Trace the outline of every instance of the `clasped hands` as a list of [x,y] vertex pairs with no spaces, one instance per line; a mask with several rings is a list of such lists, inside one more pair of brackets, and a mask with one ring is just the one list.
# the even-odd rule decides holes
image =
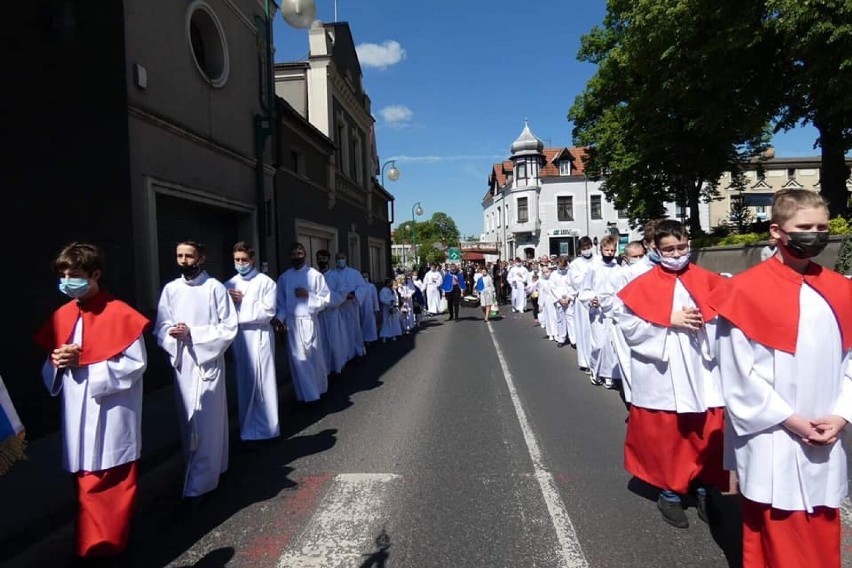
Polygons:
[[681,310],[673,313],[671,317],[671,323],[672,327],[696,331],[702,328],[704,323],[702,314],[698,308],[683,306]]
[[190,330],[186,324],[181,322],[170,328],[169,328],[168,332],[169,336],[182,340],[187,338],[190,334]]
[[51,361],[54,366],[59,369],[65,369],[71,367],[77,367],[79,363],[79,358],[81,351],[81,346],[77,344],[65,344],[54,350],[51,354]]
[[784,421],[783,425],[786,429],[799,438],[804,445],[817,446],[830,445],[837,441],[840,433],[843,430],[847,423],[846,419],[837,415],[831,415],[815,419],[808,419],[799,415],[794,414]]

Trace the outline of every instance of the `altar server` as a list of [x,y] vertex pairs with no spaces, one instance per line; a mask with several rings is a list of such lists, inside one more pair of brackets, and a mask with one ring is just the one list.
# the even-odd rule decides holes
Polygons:
[[526,287],[531,278],[530,272],[521,262],[520,258],[516,257],[512,266],[507,273],[507,280],[511,288],[511,302],[513,312],[523,313],[525,310],[527,299]]
[[[578,367],[583,371],[590,373],[591,341],[591,322],[587,303],[576,301],[576,296],[573,305],[574,316],[573,320],[576,345]],[[580,255],[569,264],[569,282],[576,295],[583,287],[587,271],[591,268],[594,258],[593,242],[587,235],[579,240]]]
[[367,272],[361,272],[366,286],[365,302],[360,305],[360,315],[362,331],[365,343],[370,344],[378,339],[377,320],[377,315],[381,309],[378,298],[378,291],[375,285],[371,283]]

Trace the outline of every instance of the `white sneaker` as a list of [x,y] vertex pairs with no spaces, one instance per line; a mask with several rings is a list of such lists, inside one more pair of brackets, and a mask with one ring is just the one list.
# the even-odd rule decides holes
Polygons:
[[606,389],[610,389],[614,388],[614,382],[612,378],[605,378],[604,381],[604,386]]

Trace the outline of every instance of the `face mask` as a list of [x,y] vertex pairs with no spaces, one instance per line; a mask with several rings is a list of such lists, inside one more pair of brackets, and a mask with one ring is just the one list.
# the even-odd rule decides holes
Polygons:
[[661,257],[660,264],[666,269],[674,272],[678,272],[684,268],[689,264],[690,256],[689,252],[688,252],[679,257]]
[[336,264],[337,268],[344,268],[348,265],[346,259],[336,259]]
[[74,299],[77,299],[83,296],[89,291],[90,287],[89,280],[84,278],[60,278],[58,288],[60,292]]
[[586,250],[581,251],[581,256],[584,258],[591,258],[593,254],[593,251],[590,249]]
[[614,255],[601,255],[601,258],[603,262],[607,264],[613,261],[615,257]]
[[367,277],[363,277],[365,283],[370,283],[369,278]]
[[561,268],[559,269],[559,273],[563,275],[567,274],[568,270],[567,266],[566,268]]
[[248,274],[252,269],[252,265],[250,264],[241,264],[235,263],[235,269],[240,275],[244,276]]
[[179,265],[179,270],[182,275],[185,279],[190,280],[196,277],[200,272],[200,266],[196,264],[197,265]]
[[632,258],[626,258],[626,265],[631,266],[635,265],[642,260],[642,257],[634,257]]
[[788,242],[784,246],[788,253],[795,258],[800,259],[808,259],[816,256],[822,252],[828,244],[829,236],[829,232],[825,231],[798,231],[796,232],[785,232],[788,237]]
[[651,249],[647,256],[648,260],[653,264],[657,265],[661,263],[661,258],[656,250],[657,249]]

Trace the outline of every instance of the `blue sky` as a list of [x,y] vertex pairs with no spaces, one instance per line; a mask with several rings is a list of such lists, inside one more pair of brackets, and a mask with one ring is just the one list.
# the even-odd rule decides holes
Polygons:
[[[604,20],[606,1],[541,0],[522,2],[503,0],[338,0],[338,21],[348,23],[359,51],[365,87],[372,104],[379,156],[383,163],[394,158],[401,175],[398,181],[384,184],[395,197],[396,223],[411,220],[413,206],[419,202],[424,210],[423,220],[439,210],[454,218],[462,235],[478,235],[482,230],[481,200],[486,191],[491,165],[509,157],[509,148],[529,118],[532,131],[549,146],[572,146],[571,125],[565,115],[596,67],[576,61],[581,35]],[[275,24],[276,61],[305,60],[308,50],[307,31],[289,28],[279,16]],[[808,127],[777,136],[773,141],[778,157],[814,156],[815,131]],[[334,21],[334,0],[317,0],[317,18],[325,22]]]

